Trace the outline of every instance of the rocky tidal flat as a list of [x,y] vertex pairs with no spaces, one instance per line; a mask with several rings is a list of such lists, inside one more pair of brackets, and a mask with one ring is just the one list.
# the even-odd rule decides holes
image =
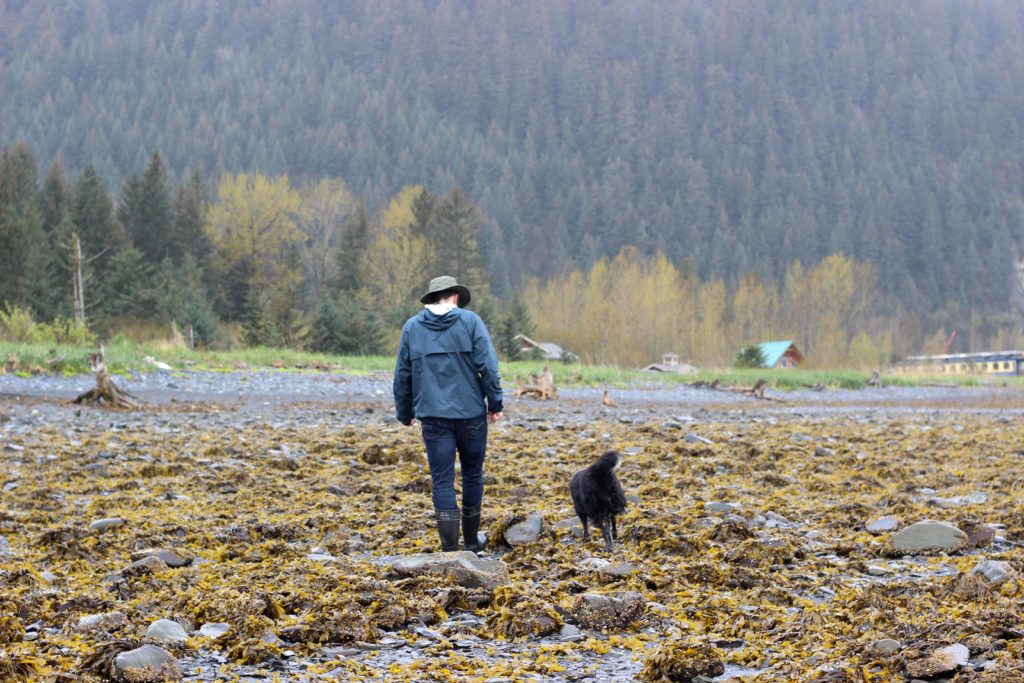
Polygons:
[[[509,401],[506,421],[491,430],[483,521],[491,541],[485,554],[437,553],[427,469],[418,433],[390,420],[389,378],[277,373],[183,373],[122,380],[146,405],[128,413],[65,404],[88,380],[0,377],[0,680],[367,681],[972,681],[992,683],[1024,680],[1024,498],[1024,401],[1018,392],[993,388],[796,393],[768,402],[715,396],[682,387],[614,389],[617,408],[600,405],[601,389],[566,388],[556,402]],[[624,455],[619,475],[630,502],[611,555],[595,533],[585,543],[566,488],[571,474],[611,447]]]

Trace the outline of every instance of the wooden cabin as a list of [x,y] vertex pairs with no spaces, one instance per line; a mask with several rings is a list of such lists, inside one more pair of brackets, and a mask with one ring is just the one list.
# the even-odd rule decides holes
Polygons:
[[536,355],[545,360],[563,360],[565,353],[564,349],[557,344],[550,342],[538,342],[520,334],[512,338],[520,343],[520,351],[521,357],[530,358]]
[[765,360],[763,368],[795,369],[803,362],[804,356],[797,348],[792,340],[764,342],[757,345],[761,351]]
[[672,372],[682,374],[691,374],[697,372],[697,368],[689,364],[681,362],[678,354],[669,352],[662,354],[661,363],[654,363],[642,368],[642,371],[655,372]]

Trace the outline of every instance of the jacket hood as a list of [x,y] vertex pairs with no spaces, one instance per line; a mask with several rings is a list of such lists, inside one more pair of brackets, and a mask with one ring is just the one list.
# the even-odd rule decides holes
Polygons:
[[437,315],[424,307],[416,317],[426,328],[437,331],[448,329],[460,318],[460,309],[456,308],[441,316]]

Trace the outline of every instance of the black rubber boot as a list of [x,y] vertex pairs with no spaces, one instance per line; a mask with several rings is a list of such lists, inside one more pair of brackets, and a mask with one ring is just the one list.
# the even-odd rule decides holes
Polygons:
[[481,505],[472,507],[464,508],[462,512],[462,518],[463,534],[465,549],[477,553],[481,552],[486,546],[487,538],[486,533],[479,532]]
[[441,543],[441,548],[442,552],[458,551],[458,541],[460,522],[460,510],[456,508],[451,510],[445,510],[435,509],[437,521],[437,527]]

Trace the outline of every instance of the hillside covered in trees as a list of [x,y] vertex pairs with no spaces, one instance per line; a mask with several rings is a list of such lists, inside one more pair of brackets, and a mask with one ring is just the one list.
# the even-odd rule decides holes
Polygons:
[[[9,150],[0,197],[9,207],[0,222],[0,298],[46,310],[39,298],[50,286],[11,276],[43,256],[16,244],[37,229],[57,246],[56,223],[96,220],[105,225],[85,251],[102,254],[92,268],[107,305],[125,292],[110,277],[133,277],[131,260],[186,291],[177,302],[228,320],[267,318],[269,328],[250,325],[254,338],[292,344],[290,314],[330,320],[321,303],[367,287],[379,252],[357,264],[365,250],[387,244],[402,263],[423,256],[420,241],[467,229],[478,247],[467,268],[500,308],[525,288],[537,302],[550,282],[567,282],[624,252],[653,268],[661,253],[693,300],[704,284],[721,283],[724,325],[736,325],[735,299],[756,280],[780,302],[796,260],[811,270],[834,253],[871,272],[870,294],[856,317],[838,320],[846,344],[868,331],[877,347],[906,353],[957,328],[959,349],[1018,341],[1020,318],[1013,271],[1024,242],[1024,134],[1024,6],[1011,0],[912,2],[706,2],[671,0],[601,3],[579,0],[537,3],[296,0],[267,2],[233,0],[0,2],[0,140]],[[238,246],[221,241],[232,197],[256,189],[281,203],[280,245],[260,263],[230,261]],[[308,212],[318,193],[326,216],[332,195],[345,200],[316,249]],[[61,186],[68,215],[25,208],[27,193],[53,196]],[[146,177],[168,193],[154,210],[137,208]],[[44,170],[19,171],[15,143]],[[796,323],[780,318],[763,329],[797,335]],[[172,225],[166,244],[149,240],[154,225]],[[436,202],[411,217],[413,193]],[[445,265],[445,255],[430,254],[419,265]],[[316,265],[315,255],[347,255]],[[358,281],[323,280],[347,272]],[[156,223],[131,211],[156,211]],[[156,310],[138,301],[123,306]]]

